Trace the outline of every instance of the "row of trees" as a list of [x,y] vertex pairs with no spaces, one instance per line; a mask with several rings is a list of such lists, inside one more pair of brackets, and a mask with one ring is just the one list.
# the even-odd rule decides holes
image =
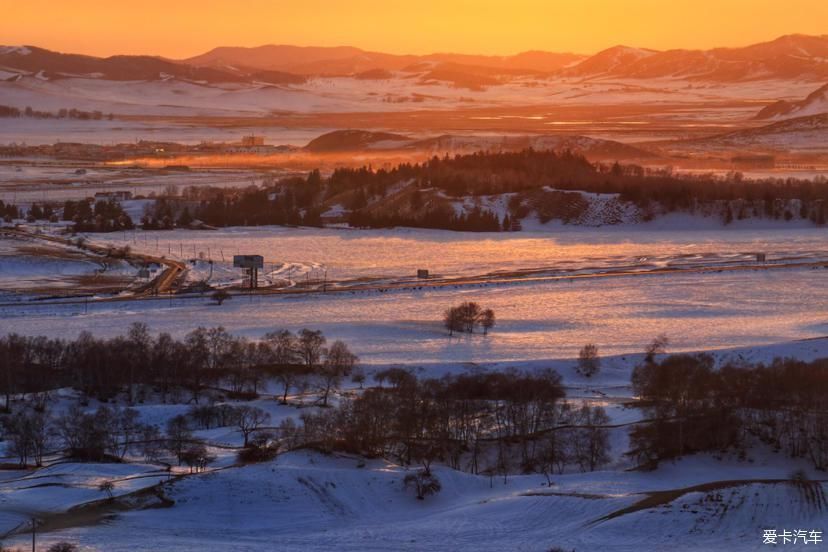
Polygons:
[[576,409],[561,401],[565,395],[559,374],[551,370],[534,373],[515,371],[488,373],[469,373],[437,379],[419,379],[405,369],[393,368],[374,375],[380,386],[367,389],[357,398],[342,401],[338,408],[302,415],[302,424],[292,439],[327,451],[342,450],[367,456],[392,458],[404,464],[420,464],[427,474],[433,461],[444,462],[454,469],[462,469],[470,472],[507,475],[516,471],[558,473],[568,466],[576,466],[584,471],[596,469],[609,461],[608,418],[602,408],[586,406]]
[[45,408],[51,389],[70,386],[91,397],[106,401],[123,392],[131,405],[140,400],[149,392],[159,393],[162,403],[187,393],[189,400],[198,404],[207,389],[221,387],[232,397],[253,398],[265,380],[277,381],[283,390],[282,400],[286,402],[290,391],[318,391],[320,404],[326,404],[348,375],[362,381],[357,365],[358,359],[342,341],[335,341],[327,347],[327,338],[318,330],[303,329],[297,334],[284,330],[269,333],[259,342],[232,335],[221,327],[211,328],[198,327],[179,341],[165,332],[153,337],[144,323],[132,324],[126,335],[108,339],[98,339],[86,331],[74,340],[51,339],[44,337],[28,337],[12,334],[0,338],[0,390],[5,396],[5,408],[10,411],[12,395],[24,394],[38,410]]
[[20,218],[20,209],[15,205],[11,203],[6,203],[0,199],[0,219],[1,219],[7,222],[11,222],[11,220]]
[[[134,226],[131,218],[117,201],[111,200],[100,200],[84,199],[82,200],[69,200],[64,203],[61,209],[58,205],[47,203],[33,203],[26,213],[26,218],[31,222],[44,220],[54,222],[60,219],[73,222],[75,231],[84,232],[108,232],[132,229]],[[7,204],[0,200],[0,217],[8,222],[21,217],[22,210],[14,204]]]
[[671,355],[658,363],[651,357],[635,370],[631,381],[651,422],[637,425],[632,431],[630,455],[642,466],[654,467],[662,460],[702,451],[722,451],[732,447],[746,447],[752,436],[791,456],[809,459],[818,470],[828,469],[828,360],[824,359],[808,363],[791,359],[776,359],[769,365],[727,365],[715,370],[713,358],[708,355],[681,355]]
[[[179,465],[186,464],[192,469],[200,471],[215,458],[208,450],[205,441],[194,437],[188,416],[177,416],[168,421],[164,435],[157,426],[140,422],[140,414],[136,409],[101,406],[95,410],[86,410],[75,404],[64,413],[56,415],[47,410],[39,411],[32,408],[26,408],[3,418],[4,439],[7,443],[7,452],[17,458],[21,468],[31,463],[38,467],[42,466],[46,455],[60,453],[79,461],[122,461],[128,457],[141,456],[146,462],[159,462],[167,455],[175,457]],[[224,405],[228,412],[226,425],[235,426],[243,433],[245,449],[251,444],[250,436],[270,418],[263,410],[254,407]]]
[[[306,176],[267,180],[263,185],[236,189],[210,188],[168,193],[147,207],[140,225],[147,230],[183,227],[197,220],[213,226],[294,225],[321,226],[322,212],[335,202],[349,209],[347,220],[351,226],[377,228],[404,226],[470,231],[510,231],[519,227],[519,221],[534,212],[542,223],[555,218],[566,222],[579,219],[590,206],[580,191],[618,195],[620,201],[634,203],[646,219],[677,211],[721,217],[725,224],[744,218],[807,219],[823,225],[828,214],[828,183],[824,180],[770,179],[747,181],[734,175],[724,179],[714,175],[687,175],[629,165],[593,165],[583,157],[570,152],[536,151],[530,149],[520,152],[479,153],[431,159],[421,164],[403,163],[389,170],[368,167],[337,169],[326,179],[315,169]],[[503,217],[480,205],[459,213],[446,198],[460,198],[510,193],[509,210]],[[383,199],[399,191],[401,185],[407,186],[406,200],[377,205]]]
[[99,120],[107,119],[112,120],[114,116],[110,113],[106,115],[102,112],[97,110],[93,111],[85,111],[74,108],[61,108],[56,112],[36,110],[29,106],[21,109],[12,106],[0,105],[0,117],[11,117],[15,118],[20,117],[47,119],[51,119],[56,118],[60,119]]
[[133,229],[134,225],[131,218],[124,210],[118,201],[110,200],[101,200],[95,201],[87,200],[69,201],[64,202],[62,216],[63,220],[74,222],[74,230],[80,232],[108,232]]

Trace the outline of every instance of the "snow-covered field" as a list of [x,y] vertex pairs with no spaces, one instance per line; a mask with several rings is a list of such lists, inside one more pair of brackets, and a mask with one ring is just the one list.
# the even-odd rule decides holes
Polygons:
[[[196,432],[219,457],[205,473],[166,480],[164,468],[135,459],[125,464],[58,463],[32,472],[0,471],[0,533],[25,525],[29,515],[49,516],[102,500],[100,481],[115,481],[117,496],[154,487],[175,504],[165,508],[135,497],[132,508],[84,517],[73,514],[39,536],[41,546],[67,539],[86,551],[421,550],[609,550],[621,552],[647,550],[762,550],[764,529],[826,530],[824,511],[807,501],[788,480],[795,469],[802,468],[814,479],[825,479],[806,463],[757,446],[741,459],[734,454],[689,456],[649,472],[628,471],[627,431],[644,413],[624,404],[631,399],[630,375],[646,343],[663,332],[671,338],[670,351],[714,351],[716,361],[766,362],[778,356],[811,360],[828,356],[827,269],[807,268],[724,270],[718,268],[754,262],[756,252],[767,252],[770,265],[784,260],[805,262],[828,259],[824,229],[755,221],[723,229],[711,220],[707,229],[693,229],[700,222],[678,217],[651,225],[587,228],[556,226],[513,234],[474,234],[403,229],[385,232],[337,229],[233,228],[216,231],[141,232],[88,236],[94,241],[189,259],[203,252],[217,261],[190,264],[189,280],[235,278],[226,261],[235,253],[261,253],[277,271],[291,265],[294,279],[310,269],[334,279],[402,279],[424,267],[444,276],[468,276],[536,268],[551,273],[590,276],[415,289],[380,289],[285,296],[236,296],[218,307],[201,297],[65,305],[26,303],[0,307],[0,332],[73,337],[86,330],[101,338],[121,334],[136,320],[179,338],[197,326],[223,325],[232,333],[256,338],[276,329],[320,328],[330,340],[343,339],[358,354],[369,376],[377,369],[399,364],[429,378],[465,370],[554,369],[561,373],[569,401],[604,405],[611,420],[612,461],[601,472],[556,474],[551,488],[540,473],[491,478],[436,466],[443,488],[439,495],[418,502],[401,484],[410,469],[385,460],[295,451],[266,463],[242,466],[234,462],[241,435],[232,426]],[[469,299],[496,311],[497,325],[491,334],[448,338],[440,322],[444,308]],[[151,399],[137,406],[142,422],[160,425],[190,407],[183,401],[164,405]],[[574,359],[585,342],[596,342],[603,358],[601,373],[590,381],[576,373]],[[302,410],[278,404],[269,388],[253,404],[270,412],[274,426]],[[705,267],[707,270],[642,274],[649,269]],[[21,532],[6,539],[4,545],[25,546],[30,538]],[[612,270],[633,272],[625,275],[591,277]]]
[[54,111],[65,107],[133,115],[198,115],[211,116],[265,115],[272,112],[333,113],[372,111],[385,112],[472,107],[546,105],[693,104],[742,100],[798,99],[814,90],[815,82],[795,82],[780,79],[730,83],[703,83],[673,78],[651,79],[643,83],[637,79],[600,79],[594,80],[524,77],[499,85],[473,90],[437,81],[426,83],[403,77],[368,81],[349,77],[316,77],[303,84],[284,86],[229,84],[208,85],[171,79],[164,81],[110,81],[98,79],[73,78],[45,80],[32,76],[26,76],[12,82],[0,81],[0,93],[5,103],[22,109],[29,105],[36,109]]
[[[803,504],[797,490],[786,483],[757,483],[725,488],[718,492],[691,491],[672,502],[606,520],[601,519],[646,497],[645,492],[682,488],[709,481],[710,470],[722,470],[721,463],[705,459],[690,459],[652,474],[608,472],[559,476],[554,487],[544,487],[541,476],[517,476],[490,484],[488,478],[437,468],[444,489],[435,499],[419,502],[401,489],[405,469],[373,460],[360,469],[356,458],[330,458],[300,453],[285,455],[273,463],[237,468],[187,479],[171,488],[170,496],[178,503],[172,508],[125,513],[115,520],[97,526],[76,528],[46,537],[53,542],[58,537],[78,541],[97,550],[117,551],[262,550],[500,550],[546,551],[557,545],[576,550],[761,550],[764,527],[822,528],[824,514]],[[765,465],[744,463],[731,466],[723,475],[729,478],[786,479],[792,465],[774,458]]]
[[[190,264],[189,281],[230,282],[242,276],[228,265],[234,253],[263,253],[268,276],[302,281],[306,277],[321,278],[326,270],[328,280],[370,279],[381,289],[295,296],[238,296],[219,307],[200,297],[83,305],[18,304],[1,308],[5,324],[21,333],[72,336],[85,329],[101,335],[116,335],[134,321],[146,321],[155,331],[168,331],[179,336],[199,325],[223,325],[230,331],[256,338],[273,329],[312,327],[352,343],[357,353],[368,363],[521,360],[575,355],[584,342],[593,341],[608,353],[636,352],[656,334],[667,332],[678,349],[707,349],[765,344],[824,335],[828,327],[824,312],[828,301],[824,270],[775,268],[718,272],[716,268],[755,262],[755,252],[767,252],[770,265],[783,261],[805,262],[828,259],[823,228],[787,228],[777,225],[767,229],[688,230],[676,231],[623,227],[610,230],[560,228],[553,232],[484,235],[402,229],[383,233],[354,230],[266,228],[207,231],[142,232],[91,236],[96,242],[123,245],[124,238],[135,249],[191,259],[204,252],[216,260],[212,267],[206,263]],[[418,268],[431,268],[432,274],[465,277],[537,268],[558,278],[416,289],[382,289],[383,279],[412,278]],[[444,309],[462,300],[474,300],[495,310],[498,322],[492,335],[448,339],[440,323]],[[706,271],[640,274],[653,269],[706,267]],[[628,275],[568,278],[613,271],[632,272]]]
[[89,284],[105,286],[119,282],[125,286],[137,275],[138,269],[121,260],[103,258],[85,254],[78,249],[49,244],[36,240],[23,240],[0,237],[0,297],[9,292],[24,294],[35,292],[45,293],[82,288]]
[[[179,337],[198,326],[222,326],[235,333],[257,338],[275,329],[321,328],[331,337],[346,340],[366,363],[522,360],[576,355],[582,344],[592,341],[608,353],[638,352],[656,335],[667,332],[678,350],[765,344],[828,334],[826,270],[799,269],[633,276],[534,283],[415,290],[348,292],[307,296],[237,296],[218,308],[205,297],[183,299],[77,305],[19,305],[0,307],[3,328],[26,334],[74,337],[84,329],[105,337],[123,333],[131,322],[144,321],[155,331],[167,331]],[[497,326],[491,335],[448,338],[441,324],[443,310],[463,300],[472,300],[496,311]]]
[[[794,460],[759,446],[740,459],[735,454],[695,455],[661,465],[655,472],[627,471],[630,461],[624,458],[626,425],[612,429],[612,462],[604,470],[587,473],[572,471],[553,476],[551,488],[541,474],[511,475],[506,479],[466,473],[438,465],[433,468],[442,482],[442,492],[421,502],[403,489],[403,477],[412,470],[389,461],[301,451],[282,454],[274,461],[246,466],[233,463],[233,449],[214,448],[219,458],[207,472],[169,480],[163,469],[134,460],[125,464],[56,463],[33,472],[6,471],[0,481],[0,522],[3,531],[26,524],[28,513],[47,516],[84,504],[101,501],[100,481],[114,481],[116,497],[159,484],[161,493],[175,503],[167,508],[139,503],[103,516],[72,517],[38,536],[41,547],[60,540],[78,543],[85,551],[362,550],[519,550],[543,552],[554,549],[633,551],[648,550],[761,550],[764,528],[825,530],[824,512],[787,481],[793,471],[802,468],[811,478],[822,478],[802,460]],[[606,357],[602,372],[591,381],[575,374],[570,358],[516,364],[523,369],[553,367],[561,372],[571,400],[607,393],[612,398],[629,397],[629,371],[642,357]],[[735,349],[714,354],[719,363],[729,360],[766,361],[781,354],[807,360],[828,355],[828,338],[769,346]],[[137,405],[143,422],[163,425],[167,419],[186,410],[188,404],[149,404]],[[241,437],[232,427],[197,432],[214,447],[238,447]],[[301,412],[266,395],[253,403],[270,411],[274,424]],[[613,424],[628,424],[641,418],[636,408],[608,408]],[[463,364],[427,366],[419,375],[434,376],[467,368]],[[3,541],[7,545],[26,545],[29,537],[24,531]],[[503,369],[503,365],[483,364],[481,369]]]
[[462,276],[538,268],[551,268],[564,271],[631,267],[639,269],[750,260],[758,252],[768,253],[768,259],[817,258],[828,256],[827,231],[806,221],[798,222],[769,221],[756,219],[735,222],[726,228],[716,219],[675,214],[662,217],[650,223],[588,228],[551,223],[543,225],[531,220],[525,222],[528,231],[516,233],[476,233],[399,228],[381,231],[338,228],[235,227],[211,231],[186,230],[90,234],[89,240],[118,246],[127,245],[138,251],[191,259],[203,254],[214,261],[229,263],[235,254],[261,254],[267,266],[294,263],[328,269],[328,280],[414,276],[418,268],[429,269],[433,275]]
[[170,185],[181,191],[187,187],[243,187],[262,183],[263,172],[249,170],[216,170],[172,171],[139,169],[124,167],[89,166],[85,163],[80,170],[77,163],[53,162],[42,162],[34,163],[26,159],[0,164],[0,200],[25,207],[34,202],[76,200],[92,197],[98,192],[125,191],[143,195],[162,192]]

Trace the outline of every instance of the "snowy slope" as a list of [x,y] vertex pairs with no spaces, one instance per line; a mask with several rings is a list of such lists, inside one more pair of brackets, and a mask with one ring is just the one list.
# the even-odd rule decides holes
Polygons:
[[828,112],[828,85],[825,85],[811,93],[805,99],[798,101],[789,101],[781,100],[762,109],[755,117],[758,119],[781,120],[796,117],[802,117],[812,115],[820,114]]

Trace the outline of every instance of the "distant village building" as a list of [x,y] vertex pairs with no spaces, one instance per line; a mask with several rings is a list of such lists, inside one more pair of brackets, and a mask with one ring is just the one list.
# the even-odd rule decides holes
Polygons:
[[133,195],[131,191],[109,191],[105,192],[99,192],[95,193],[95,200],[108,200],[121,201],[128,200],[132,199]]
[[256,146],[260,146],[264,145],[264,136],[250,135],[242,137],[241,145],[249,147]]
[[234,144],[229,144],[224,146],[222,150],[226,153],[257,153],[259,154],[272,153],[280,150],[282,148],[272,145],[268,145],[264,143],[264,136],[251,135],[242,137],[241,142]]

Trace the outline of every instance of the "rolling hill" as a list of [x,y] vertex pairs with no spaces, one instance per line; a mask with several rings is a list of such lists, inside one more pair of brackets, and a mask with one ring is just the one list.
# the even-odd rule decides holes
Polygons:
[[287,84],[304,82],[304,77],[274,70],[258,69],[246,71],[194,66],[150,56],[133,56],[121,55],[104,58],[75,54],[65,54],[32,46],[14,47],[0,47],[0,70],[11,73],[10,79],[19,76],[34,75],[43,80],[56,80],[68,78],[82,78],[115,81],[149,81],[174,79],[204,83],[240,83],[261,81],[271,84]]
[[759,111],[755,118],[758,119],[785,119],[795,117],[799,117],[824,113],[828,113],[828,85],[824,85],[810,94],[805,99],[798,101],[789,101],[781,100],[766,107]]
[[664,78],[682,78],[718,82],[731,82],[766,79],[828,79],[828,36],[787,35],[771,41],[738,48],[716,48],[709,50],[670,50],[661,52],[623,47],[609,48],[561,72],[565,75],[586,78],[599,78],[603,77],[641,79]]
[[202,67],[212,67],[241,66],[264,70],[277,70],[306,75],[348,75],[373,70],[397,71],[426,62],[437,65],[448,64],[514,72],[552,72],[579,61],[585,57],[576,54],[533,51],[521,53],[513,56],[488,56],[441,53],[426,55],[399,55],[367,51],[352,47],[302,47],[286,45],[267,45],[253,48],[231,47],[219,47],[198,56],[182,60],[187,65]]

